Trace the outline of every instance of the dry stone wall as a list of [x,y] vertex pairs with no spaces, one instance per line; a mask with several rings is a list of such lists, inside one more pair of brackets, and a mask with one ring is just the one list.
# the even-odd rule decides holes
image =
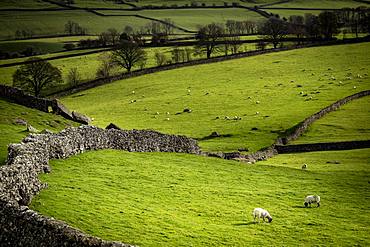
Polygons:
[[365,140],[363,141],[353,141],[339,142],[317,143],[306,144],[288,145],[276,145],[275,147],[277,151],[279,154],[288,153],[310,152],[317,151],[321,151],[342,150],[346,150],[357,149],[370,148],[370,140]]
[[82,114],[75,112],[70,112],[67,107],[65,107],[62,103],[55,99],[52,100],[43,98],[36,97],[26,93],[22,90],[12,87],[0,84],[0,96],[6,99],[16,103],[24,106],[42,111],[47,113],[52,112],[56,114],[60,115],[67,119],[80,123],[84,124],[88,124],[92,121],[90,118]]
[[284,144],[284,145],[291,141],[295,140],[305,132],[312,123],[321,118],[327,114],[338,109],[341,106],[353,100],[370,95],[370,90],[365,90],[367,91],[362,91],[358,93],[351,95],[339,100],[325,108],[307,118],[303,121],[297,125],[295,126],[282,137],[277,140],[276,144]]
[[203,154],[207,156],[217,157],[225,159],[229,159],[245,161],[253,163],[257,161],[265,160],[274,156],[280,153],[309,152],[314,151],[337,150],[364,148],[368,148],[369,144],[369,141],[363,141],[357,142],[355,141],[346,143],[342,142],[334,143],[323,143],[311,144],[293,145],[285,146],[291,141],[295,140],[305,132],[312,123],[329,113],[336,110],[343,105],[353,100],[370,95],[370,90],[366,90],[355,94],[351,95],[339,100],[307,118],[303,121],[284,133],[284,135],[276,140],[271,146],[250,154],[244,155],[239,152],[227,153],[208,153],[204,152]]
[[42,216],[31,210],[27,206],[31,201],[32,197],[45,187],[38,178],[39,174],[45,172],[50,172],[50,168],[48,163],[50,159],[63,159],[89,150],[112,149],[126,150],[132,152],[175,152],[199,154],[200,149],[195,140],[183,136],[167,135],[149,130],[124,130],[110,129],[106,130],[91,126],[81,126],[76,128],[68,128],[56,134],[51,133],[41,134],[32,134],[27,137],[19,144],[11,144],[8,148],[8,157],[5,165],[0,168],[0,240],[1,246],[128,246],[120,243],[107,242],[94,237],[88,236],[77,230],[59,221]]

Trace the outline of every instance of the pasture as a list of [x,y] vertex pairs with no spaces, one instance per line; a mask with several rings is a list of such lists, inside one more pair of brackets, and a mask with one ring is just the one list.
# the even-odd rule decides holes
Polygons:
[[[196,31],[198,26],[215,22],[223,24],[228,20],[234,20],[243,21],[247,20],[260,21],[265,18],[255,12],[245,9],[241,9],[233,8],[231,9],[182,9],[172,10],[174,9],[166,10],[143,10],[138,12],[140,15],[157,19],[162,19],[169,18],[174,21],[176,25],[189,30]],[[101,13],[108,15],[117,15],[132,14],[132,11],[98,11]],[[177,30],[174,31],[178,32]]]
[[[32,47],[34,51],[35,51],[39,54],[46,54],[51,53],[60,52],[65,50],[63,46],[69,43],[76,44],[82,39],[96,39],[96,36],[63,36],[65,37],[41,38],[21,40],[0,41],[0,51],[13,52],[19,52],[23,50],[28,47]],[[0,60],[0,64],[14,62],[19,58],[15,58],[17,59],[12,59]],[[27,58],[22,58],[25,59]]]
[[[85,233],[105,239],[143,246],[370,246],[370,209],[367,204],[370,198],[370,148],[354,150],[286,154],[253,164],[196,155],[173,153],[140,153],[111,150],[90,151],[62,160],[50,160],[51,173],[39,175],[41,180],[49,186],[32,199],[30,208],[46,216],[61,220]],[[250,153],[271,145],[280,135],[312,114],[342,98],[370,88],[370,42],[358,44],[312,47],[169,70],[114,82],[64,97],[60,99],[68,108],[86,114],[93,119],[91,124],[103,128],[112,122],[123,129],[152,129],[163,133],[184,135],[197,139],[202,151]],[[247,9],[237,8],[205,8],[128,10],[133,8],[128,2],[138,6],[203,5],[230,5],[234,2],[244,6],[272,4],[266,7],[299,8],[336,8],[366,6],[370,5],[361,1],[339,0],[310,1],[294,0],[283,2],[268,0],[239,1],[142,0],[117,3],[113,1],[75,0],[73,6],[87,8],[111,8],[97,12],[80,9],[62,10],[58,5],[36,0],[15,1],[5,0],[0,2],[0,51],[19,52],[28,47],[40,52],[42,58],[78,53],[76,57],[51,60],[51,64],[61,69],[64,82],[45,92],[45,94],[68,88],[67,75],[71,68],[77,68],[82,82],[94,79],[102,57],[109,55],[107,51],[86,55],[79,54],[91,50],[64,51],[63,44],[77,42],[81,39],[93,38],[110,27],[122,32],[127,24],[138,30],[150,21],[171,18],[177,26],[194,32],[199,24],[224,23],[228,20],[265,20],[261,15]],[[349,103],[314,123],[294,144],[339,141],[366,140],[370,138],[370,96]],[[23,107],[0,98],[0,166],[5,164],[8,144],[18,142],[29,134],[25,121],[40,131],[46,129],[56,132],[68,127],[78,125],[59,116]],[[70,20],[87,29],[87,36],[43,38],[41,36],[65,35],[64,24]],[[160,51],[170,60],[173,47],[145,48],[148,58],[145,68],[157,66],[154,53]],[[273,218],[272,223],[254,224],[251,211],[257,207],[267,208]],[[265,9],[283,17],[308,13],[320,14],[321,10]],[[0,68],[0,84],[12,85],[12,75],[18,66]],[[304,197],[314,194],[321,195],[321,207],[304,208]],[[37,38],[13,41],[16,30],[30,29]],[[25,57],[1,60],[0,64],[25,61]],[[243,44],[240,51],[255,50],[255,44]],[[176,28],[174,36],[190,35]],[[58,8],[56,12],[36,10],[40,8]],[[112,74],[124,72],[122,68],[113,68]],[[205,54],[193,55],[193,59],[205,58]],[[34,10],[7,10],[12,8],[28,8]],[[302,164],[308,164],[308,169],[302,170]],[[211,55],[223,55],[223,50]],[[241,39],[257,38],[248,36]]]
[[[183,134],[198,139],[202,149],[216,151],[233,151],[243,148],[254,151],[272,144],[280,133],[293,126],[315,112],[341,98],[369,88],[369,68],[370,60],[363,51],[369,49],[369,43],[360,44],[311,48],[275,53],[223,62],[171,70],[115,82],[63,98],[62,101],[69,107],[94,118],[94,125],[104,127],[112,122],[125,129],[153,129],[166,133]],[[361,79],[355,77],[345,80],[349,73],[363,75]],[[215,131],[222,135],[217,138],[206,138]],[[186,108],[192,109],[191,113],[182,112]],[[235,116],[242,120],[232,120]]]
[[131,16],[107,17],[98,16],[94,14],[81,10],[64,10],[62,11],[56,11],[51,14],[45,11],[39,12],[9,12],[4,11],[0,12],[0,24],[2,27],[0,34],[0,39],[6,39],[13,38],[16,30],[22,30],[25,26],[28,29],[33,31],[35,35],[39,36],[44,35],[58,35],[65,34],[64,25],[70,20],[79,23],[82,27],[87,28],[87,33],[95,35],[105,31],[110,28],[115,28],[121,32],[126,25],[130,25],[136,28],[138,28],[146,24],[148,20],[143,19]]
[[361,6],[365,6],[369,7],[369,4],[362,2],[347,0],[312,0],[308,1],[302,0],[294,0],[284,3],[280,3],[271,5],[271,7],[292,8],[308,8],[327,9],[331,9],[350,8],[355,8]]
[[370,131],[369,127],[370,119],[370,97],[365,97],[349,103],[343,106],[338,110],[327,115],[323,118],[317,121],[297,140],[293,143],[311,143],[326,142],[343,141],[366,140],[370,140]]
[[[56,160],[51,163],[53,173],[41,176],[43,181],[49,183],[49,188],[42,191],[33,201],[31,207],[45,215],[63,220],[87,233],[109,240],[116,240],[142,246],[240,246],[263,245],[285,246],[306,245],[369,245],[369,225],[366,219],[370,217],[370,211],[367,205],[370,194],[368,189],[369,167],[369,149],[338,152],[283,155],[255,165],[248,165],[232,161],[181,154],[157,153],[130,153],[112,150],[89,152],[64,160]],[[272,224],[253,224],[252,211],[256,206],[268,209],[273,218]],[[319,194],[322,199],[321,207],[303,208],[304,197],[309,194]],[[309,170],[303,172],[300,168],[302,162],[309,163]],[[326,161],[340,160],[341,164],[326,164]]]

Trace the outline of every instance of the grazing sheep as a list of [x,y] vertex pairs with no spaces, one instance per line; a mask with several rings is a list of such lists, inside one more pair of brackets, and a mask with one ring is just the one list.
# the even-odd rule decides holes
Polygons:
[[256,208],[254,209],[252,214],[254,218],[254,222],[255,222],[257,217],[258,219],[258,223],[259,223],[261,216],[262,218],[265,223],[265,218],[267,218],[269,223],[272,221],[272,218],[267,210],[260,208]]
[[259,102],[257,99],[256,104],[260,104],[260,100]]
[[302,166],[302,170],[306,170],[308,167],[308,165],[307,164],[303,164]]
[[317,207],[320,207],[320,196],[316,195],[309,195],[311,196],[307,196],[305,199],[305,202],[304,203],[305,207],[308,207],[309,204],[311,206],[312,203],[317,203]]

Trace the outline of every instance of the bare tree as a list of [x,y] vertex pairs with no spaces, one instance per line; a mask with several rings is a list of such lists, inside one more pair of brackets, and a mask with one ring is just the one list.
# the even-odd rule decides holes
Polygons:
[[263,23],[260,29],[260,33],[266,36],[272,43],[275,49],[277,46],[286,35],[287,35],[288,31],[288,27],[286,22],[278,18],[274,17],[271,17]]
[[67,80],[70,85],[74,87],[75,86],[77,86],[81,79],[80,73],[79,73],[77,68],[75,67],[71,68],[70,69],[67,76]]
[[317,16],[310,13],[306,13],[308,14],[305,14],[305,27],[306,31],[305,32],[307,37],[316,38],[318,38],[320,35],[320,25],[319,20]]
[[26,60],[26,64],[21,65],[13,74],[13,85],[29,91],[33,92],[36,97],[40,96],[41,91],[46,88],[62,81],[61,71],[56,67],[52,66],[49,62],[38,57],[34,57]]
[[119,43],[120,35],[118,31],[114,28],[109,28],[107,31],[109,39],[109,42],[111,45],[115,45]]
[[123,41],[116,49],[112,51],[112,61],[118,65],[124,68],[129,72],[131,71],[132,67],[138,64],[144,60],[147,60],[146,52],[136,43],[131,41]]
[[171,51],[172,57],[172,59],[174,63],[177,63],[189,61],[188,59],[189,55],[188,52],[191,52],[185,49],[181,49],[181,48],[176,47]]
[[87,29],[82,27],[77,23],[73,21],[69,20],[65,25],[65,32],[70,35],[85,35],[87,33]]
[[115,66],[114,61],[113,63],[111,55],[107,54],[103,54],[99,56],[100,64],[97,70],[96,75],[97,78],[106,78],[110,76],[111,75],[111,71]]
[[204,26],[200,27],[196,35],[196,38],[198,41],[196,48],[201,51],[205,51],[208,59],[212,56],[211,55],[214,51],[219,49],[219,41],[221,41],[224,33],[224,30],[222,26],[218,24],[214,23]]
[[320,28],[321,33],[324,37],[324,38],[328,39],[332,38],[333,35],[339,33],[338,26],[337,16],[335,12],[325,11],[323,12],[321,12],[318,17],[319,18]]
[[304,18],[305,17],[297,15],[293,15],[289,17],[289,33],[292,34],[296,35],[296,36],[298,40],[298,45],[300,44],[300,40],[304,35],[305,33]]
[[170,18],[166,18],[162,21],[165,23],[162,23],[162,28],[161,28],[166,35],[170,35],[173,34],[174,25],[174,21]]
[[190,48],[185,48],[185,53],[186,59],[187,61],[191,61],[192,60],[192,56],[194,52],[194,50]]
[[157,51],[155,53],[155,58],[157,66],[161,66],[165,64],[166,62],[166,58],[165,54]]

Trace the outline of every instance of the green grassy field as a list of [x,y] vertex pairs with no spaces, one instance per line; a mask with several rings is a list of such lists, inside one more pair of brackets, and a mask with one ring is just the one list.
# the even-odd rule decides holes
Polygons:
[[73,122],[67,120],[59,116],[42,112],[37,110],[35,110],[6,101],[0,97],[0,165],[3,165],[6,159],[7,155],[7,148],[8,144],[13,143],[17,143],[26,136],[28,135],[26,128],[26,126],[22,125],[16,124],[16,119],[21,119],[27,121],[31,125],[40,131],[47,129],[53,131],[59,131],[63,129],[68,126],[76,126],[77,124]]
[[160,6],[164,5],[165,4],[166,6],[170,6],[175,4],[179,6],[183,6],[187,4],[189,6],[190,6],[192,2],[197,3],[198,6],[201,6],[202,3],[204,3],[208,6],[215,4],[218,5],[223,5],[224,3],[225,2],[229,4],[230,6],[233,2],[237,2],[242,5],[244,4],[243,2],[239,2],[234,0],[202,0],[198,1],[184,0],[164,0],[166,1],[158,0],[141,0],[136,3],[133,3],[139,6],[147,5]]
[[[66,50],[62,47],[68,43],[76,44],[82,39],[96,39],[96,36],[66,36],[64,37],[45,38],[35,39],[20,40],[6,41],[0,41],[0,51],[13,52],[20,52],[24,50],[28,47],[33,47],[34,51],[40,54],[43,54],[59,52]],[[0,64],[7,63],[15,62],[16,60],[20,61],[28,58],[18,58],[12,59],[0,60]]]
[[[370,230],[368,220],[370,211],[367,205],[370,194],[368,187],[370,171],[368,166],[370,149],[338,152],[282,155],[257,165],[246,165],[241,163],[191,155],[160,153],[130,153],[110,150],[85,153],[66,160],[51,161],[53,173],[42,176],[42,180],[50,185],[33,200],[31,207],[45,215],[60,219],[77,228],[104,239],[121,241],[142,246],[278,246],[317,246],[351,246],[355,245],[366,246],[370,244],[369,234]],[[269,224],[254,224],[251,213],[254,207],[262,207],[268,209],[274,220]],[[321,207],[303,208],[304,197],[310,194],[319,194],[321,198]],[[303,172],[300,168],[302,162],[309,163],[309,170]],[[326,164],[326,161],[339,160],[340,164]]]
[[113,1],[92,0],[76,0],[73,2],[75,2],[73,6],[93,8],[132,8],[128,5],[124,4],[120,4],[116,3]]
[[[179,10],[145,10],[137,12],[139,14],[144,16],[158,19],[162,19],[169,18],[173,20],[175,24],[183,28],[190,30],[196,31],[199,25],[205,25],[213,22],[218,23],[224,24],[228,20],[252,20],[257,21],[265,19],[260,15],[252,11],[244,9],[181,9]],[[99,11],[99,12],[107,15],[122,14],[132,14],[132,11]]]
[[345,105],[336,111],[329,114],[316,122],[309,128],[307,132],[302,135],[295,143],[308,143],[327,142],[342,141],[365,140],[370,140],[370,130],[369,126],[370,120],[370,97],[365,97],[349,103]]
[[290,16],[297,15],[305,16],[306,13],[309,13],[314,15],[318,15],[323,11],[319,10],[298,10],[280,9],[266,9],[267,12],[279,15],[280,18],[286,17],[285,18],[289,19]]
[[369,7],[369,4],[363,3],[364,2],[359,2],[348,0],[312,0],[308,1],[302,0],[293,0],[286,3],[275,4],[270,7],[279,7],[300,8],[355,8],[361,6],[365,6]]
[[[212,64],[177,69],[119,81],[79,93],[79,97],[72,95],[61,100],[72,109],[93,116],[95,125],[103,127],[112,122],[125,129],[153,129],[166,133],[184,134],[199,139],[202,147],[206,150],[234,151],[240,148],[247,148],[253,152],[274,142],[279,133],[293,126],[315,112],[341,98],[363,90],[369,89],[370,81],[368,76],[370,61],[365,51],[369,49],[370,44],[364,44],[310,48],[264,55]],[[202,140],[214,131],[226,136],[213,139]],[[354,77],[350,80],[345,80],[349,72],[363,75],[362,79]],[[241,120],[226,120],[225,117],[233,118],[235,116],[241,117]],[[185,108],[191,108],[193,113],[182,113]],[[338,84],[341,79],[344,84]]]
[[102,17],[85,11],[73,10],[61,11],[51,13],[47,12],[0,12],[0,24],[2,27],[0,34],[0,39],[6,39],[13,38],[16,30],[20,30],[26,28],[33,31],[35,35],[49,35],[64,34],[64,25],[70,20],[78,23],[83,27],[87,28],[87,34],[98,34],[110,28],[115,28],[121,32],[126,25],[130,25],[136,28],[138,28],[146,24],[148,20],[135,17]]
[[42,8],[51,7],[51,5],[42,1],[32,0],[24,0],[20,1],[14,0],[2,0],[0,3],[0,9],[11,8]]
[[0,45],[0,49],[1,51],[12,52],[21,52],[27,48],[32,48],[34,52],[41,54],[45,53],[62,51],[64,50],[63,45],[62,43],[56,43],[36,42],[7,42],[1,42]]

